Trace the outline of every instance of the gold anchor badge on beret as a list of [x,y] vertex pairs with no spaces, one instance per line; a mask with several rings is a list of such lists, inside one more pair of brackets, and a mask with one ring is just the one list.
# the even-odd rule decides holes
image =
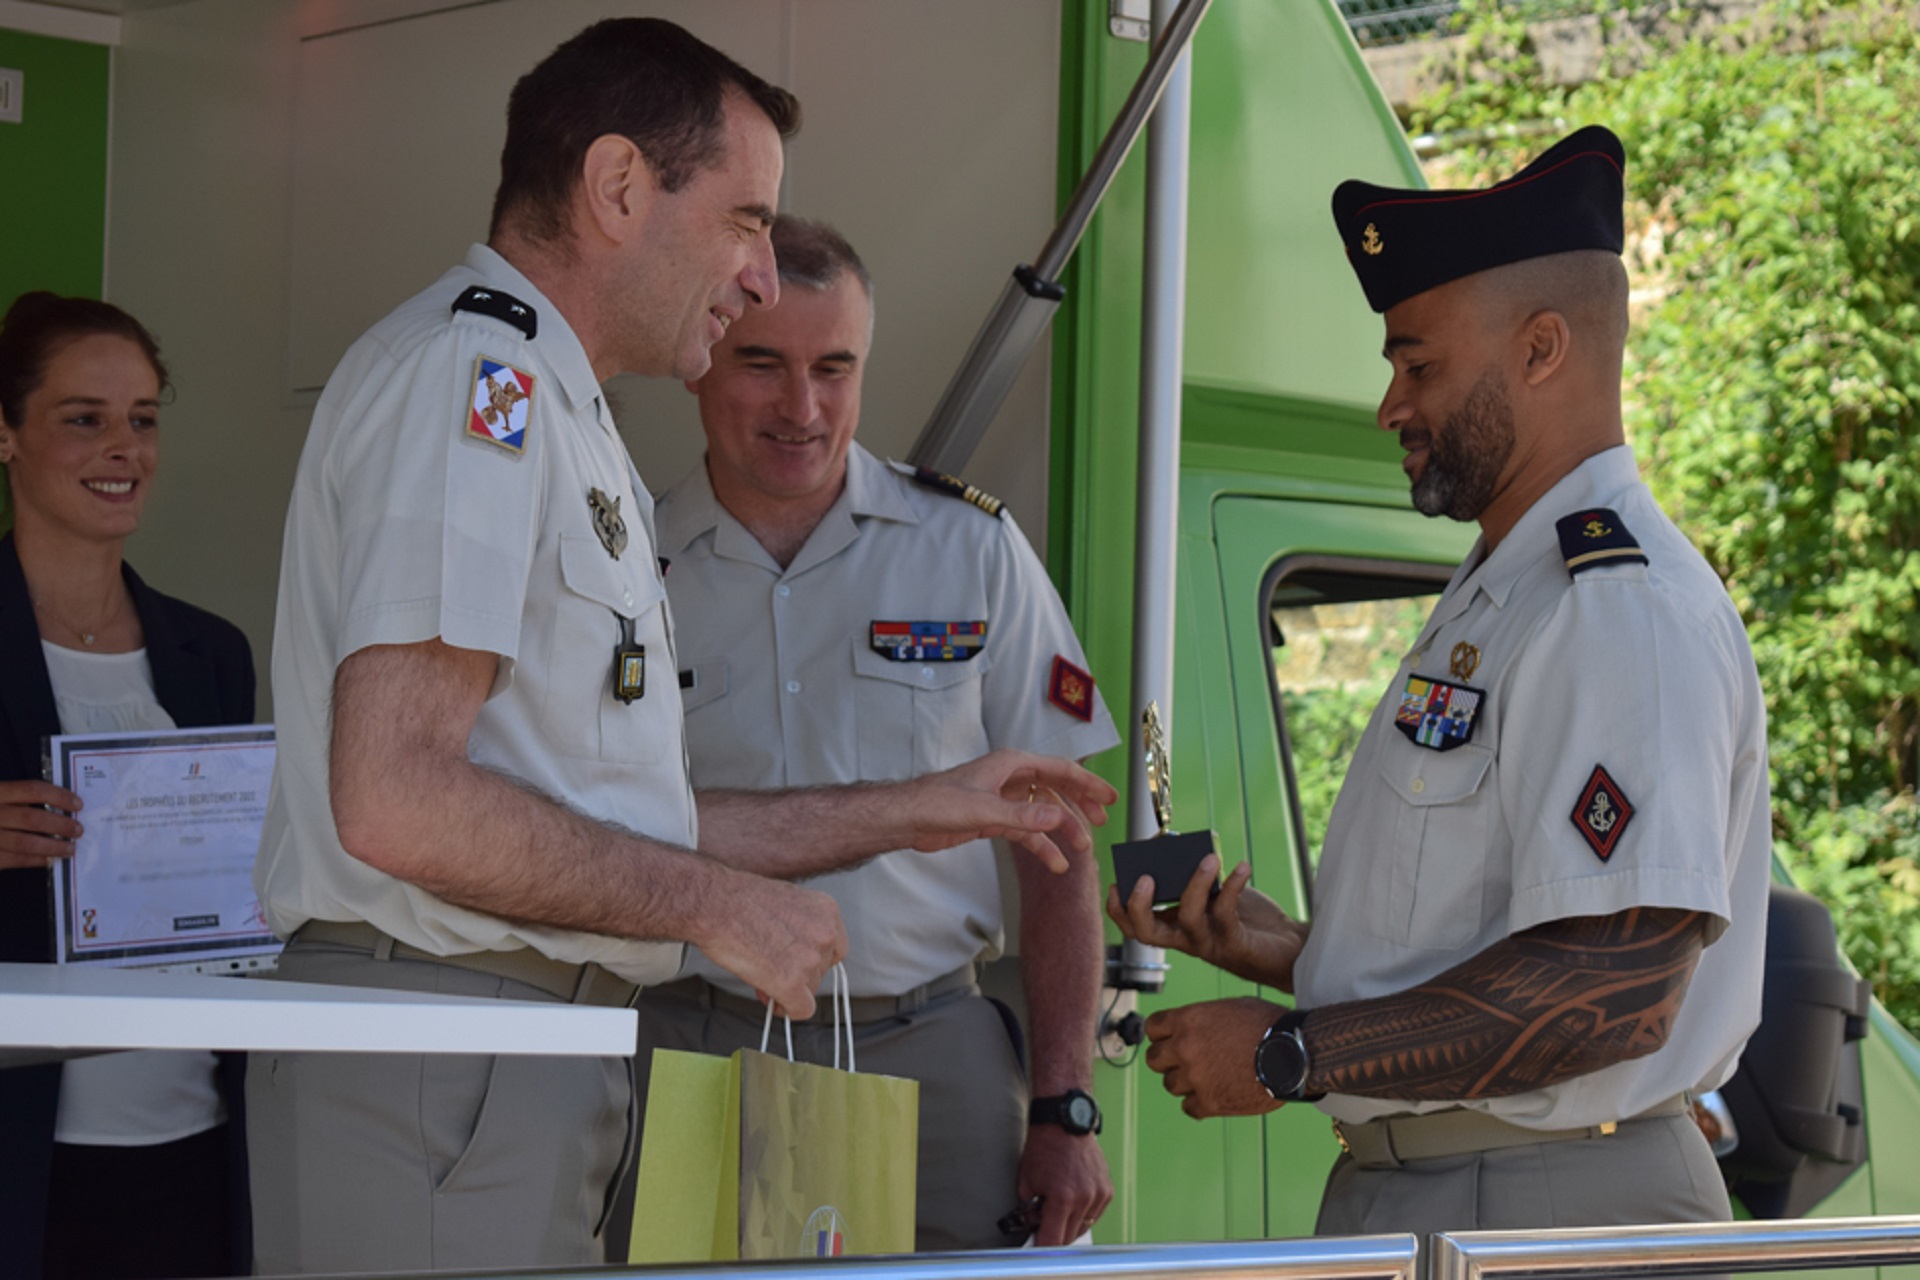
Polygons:
[[620,499],[617,495],[611,498],[596,487],[589,490],[588,502],[596,534],[611,557],[617,560],[628,545],[628,532],[620,513]]
[[1369,223],[1364,230],[1361,242],[1361,248],[1370,256],[1376,256],[1383,252],[1384,244],[1374,223]]
[[1450,672],[1456,679],[1464,681],[1471,679],[1480,662],[1480,650],[1470,643],[1464,641],[1454,645],[1450,653]]

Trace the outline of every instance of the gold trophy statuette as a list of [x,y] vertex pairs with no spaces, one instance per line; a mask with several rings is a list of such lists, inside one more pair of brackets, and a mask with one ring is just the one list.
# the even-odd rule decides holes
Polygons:
[[1112,848],[1113,867],[1123,903],[1130,897],[1140,875],[1153,877],[1155,904],[1177,902],[1196,871],[1201,860],[1215,849],[1214,832],[1206,830],[1182,834],[1172,830],[1170,760],[1165,733],[1155,701],[1149,701],[1142,716],[1142,735],[1148,785],[1158,832],[1147,838],[1116,843]]

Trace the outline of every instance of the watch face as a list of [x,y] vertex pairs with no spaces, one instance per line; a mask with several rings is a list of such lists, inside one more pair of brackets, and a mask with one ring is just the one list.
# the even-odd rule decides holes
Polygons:
[[1294,1036],[1287,1034],[1274,1034],[1265,1038],[1260,1047],[1256,1060],[1256,1074],[1260,1082],[1274,1098],[1284,1100],[1297,1097],[1304,1080],[1306,1065],[1305,1056]]
[[1066,1118],[1068,1127],[1081,1132],[1092,1132],[1097,1116],[1097,1109],[1092,1099],[1081,1094],[1068,1099],[1066,1110]]

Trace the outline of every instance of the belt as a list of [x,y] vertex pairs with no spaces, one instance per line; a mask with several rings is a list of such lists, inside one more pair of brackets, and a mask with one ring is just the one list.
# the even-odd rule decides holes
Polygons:
[[1579,1128],[1546,1130],[1528,1128],[1479,1111],[1455,1109],[1419,1114],[1388,1116],[1353,1125],[1334,1120],[1333,1132],[1351,1159],[1363,1168],[1397,1168],[1407,1162],[1523,1146],[1602,1138],[1614,1134],[1620,1123],[1685,1114],[1691,1109],[1686,1094],[1679,1094],[1623,1122],[1608,1122]]
[[365,951],[378,960],[400,959],[437,964],[474,971],[525,984],[566,1003],[610,1007],[632,1006],[639,989],[595,963],[571,964],[555,960],[529,948],[506,951],[483,951],[443,956],[400,942],[368,923],[310,920],[296,931],[288,945],[323,944]]
[[[856,1024],[876,1022],[912,1014],[947,996],[972,989],[977,985],[974,965],[969,964],[897,996],[855,997],[850,1000],[852,1021]],[[733,994],[702,978],[694,977],[652,988],[652,992],[697,1004],[704,1008],[724,1010],[757,1023],[764,1020],[766,1007],[757,1001]],[[823,994],[817,999],[815,1013],[811,1018],[792,1020],[797,1023],[829,1023],[832,1017],[832,998]]]

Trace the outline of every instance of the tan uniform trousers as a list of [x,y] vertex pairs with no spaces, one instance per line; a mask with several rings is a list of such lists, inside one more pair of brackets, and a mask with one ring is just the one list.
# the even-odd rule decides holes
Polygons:
[[1434,1232],[1724,1221],[1732,1217],[1725,1186],[1706,1140],[1690,1116],[1682,1114],[1622,1121],[1612,1135],[1409,1161],[1392,1168],[1366,1168],[1344,1153],[1330,1172],[1315,1230],[1320,1235],[1415,1232],[1422,1239]]
[[[867,1022],[862,1008],[856,1008],[856,1065],[860,1071],[914,1079],[919,1082],[916,1249],[920,1251],[1001,1248],[1020,1243],[1001,1234],[995,1223],[1016,1206],[1018,1169],[1027,1131],[1028,1086],[1005,1023],[995,1005],[970,986],[933,997],[925,1006]],[[759,1048],[763,1022],[752,1003],[718,990],[700,979],[690,979],[644,990],[638,1002],[640,1051],[635,1060],[636,1087],[644,1105],[652,1048],[659,1047],[728,1055],[740,1048]],[[834,1061],[823,999],[817,1018],[793,1026],[795,1058],[826,1065]],[[610,1260],[624,1260],[627,1250],[615,1227],[609,1231]],[[769,1051],[785,1053],[784,1031],[776,1019]]]
[[[247,1100],[256,1269],[259,1274],[426,1271],[592,1264],[602,1259],[600,1227],[631,1138],[629,1061],[621,1058],[311,1053],[255,1053],[250,1057]],[[378,960],[364,950],[296,943],[279,962],[280,979],[469,996],[558,1002],[557,997],[521,982],[442,964],[397,958]]]

